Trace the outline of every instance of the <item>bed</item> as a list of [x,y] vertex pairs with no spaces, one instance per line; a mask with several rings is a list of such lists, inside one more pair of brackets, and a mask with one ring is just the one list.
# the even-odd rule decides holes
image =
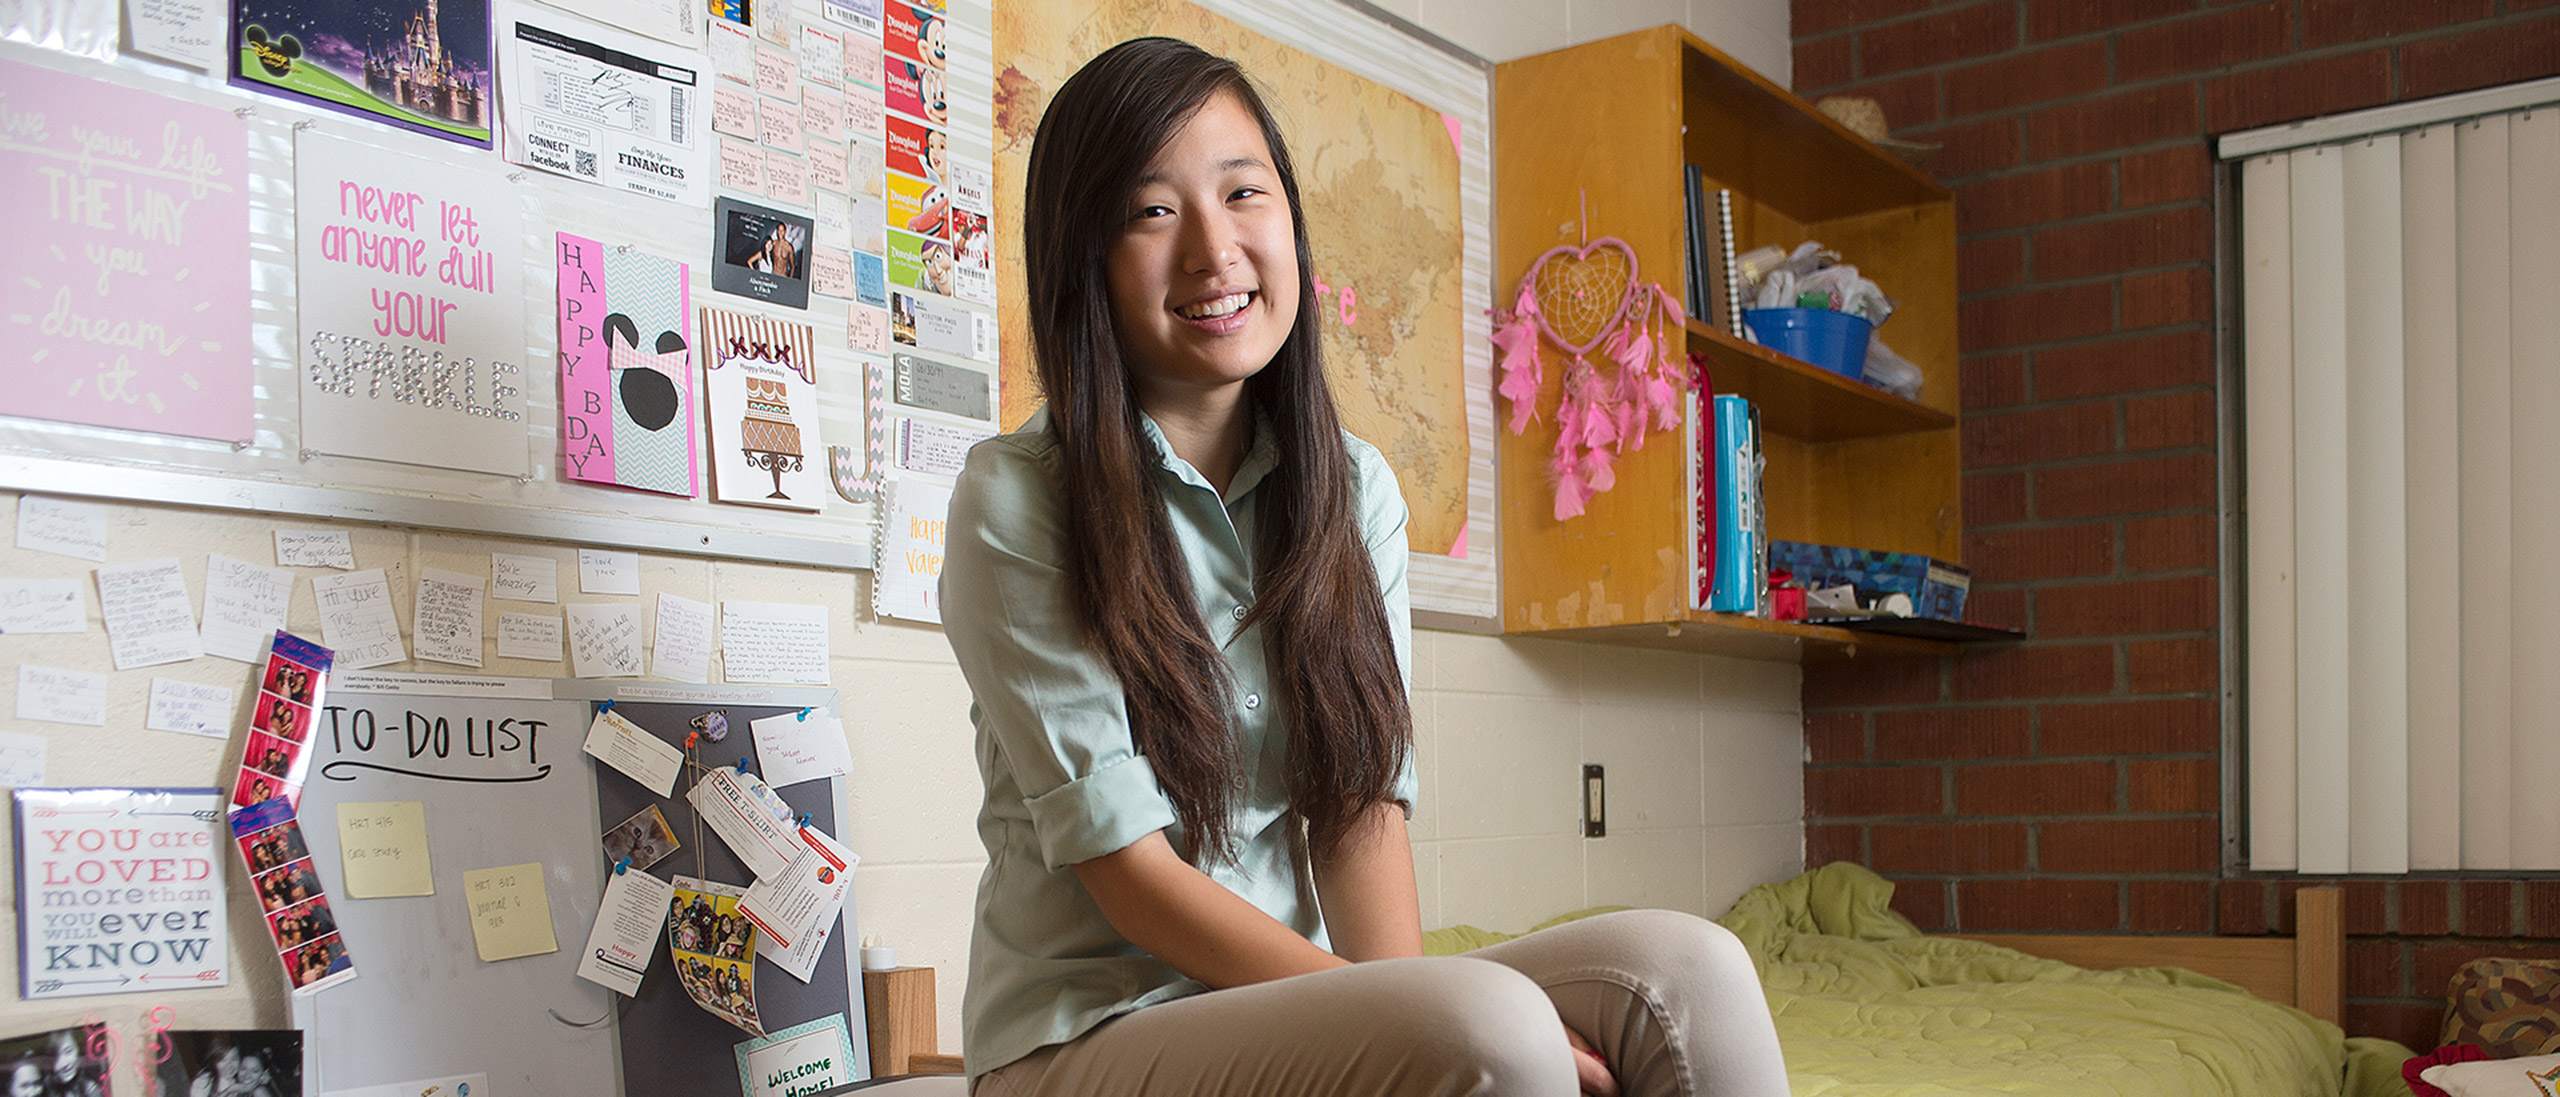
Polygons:
[[[1845,862],[1752,890],[1719,920],[1751,949],[1778,1027],[1796,1097],[1947,1097],[1957,1094],[2274,1097],[2407,1096],[2397,1069],[2410,1052],[2388,1041],[2345,1037],[2334,1022],[2339,1012],[2340,923],[2334,889],[2297,892],[2297,935],[2290,938],[2050,935],[1944,936],[1924,935],[1888,906],[1893,884]],[[1428,934],[1430,952],[1460,952],[1506,936],[1460,926]]]

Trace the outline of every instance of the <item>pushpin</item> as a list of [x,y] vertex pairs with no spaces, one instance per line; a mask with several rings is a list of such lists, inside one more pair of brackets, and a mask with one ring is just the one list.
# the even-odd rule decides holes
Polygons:
[[610,712],[614,709],[616,702],[610,698],[599,703],[599,712]]
[[736,763],[735,768],[739,773],[744,774],[752,772],[750,768],[750,759],[746,757],[741,757]]
[[802,812],[797,817],[796,825],[805,828],[811,823],[811,814],[806,812]]
[[691,750],[695,748],[699,745],[700,738],[699,733],[688,733],[683,744],[687,750]]
[[618,860],[613,868],[614,875],[621,875],[627,872],[631,862],[630,857],[626,856]]
[[796,719],[803,722],[807,720],[812,710],[812,707],[803,707],[797,715]]

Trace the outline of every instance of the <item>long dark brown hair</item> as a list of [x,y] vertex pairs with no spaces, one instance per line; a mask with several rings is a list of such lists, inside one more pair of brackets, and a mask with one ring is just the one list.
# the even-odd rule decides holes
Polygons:
[[1233,95],[1258,122],[1291,210],[1301,303],[1289,334],[1270,363],[1244,384],[1248,406],[1277,446],[1279,465],[1259,486],[1256,595],[1242,628],[1259,624],[1288,729],[1288,796],[1319,858],[1331,856],[1359,813],[1389,797],[1410,745],[1410,715],[1374,566],[1354,511],[1355,480],[1323,369],[1308,236],[1293,165],[1273,117],[1237,64],[1171,38],[1140,38],[1111,47],[1062,84],[1042,118],[1029,159],[1023,221],[1030,327],[1038,372],[1064,459],[1068,571],[1085,629],[1124,687],[1132,736],[1172,802],[1192,863],[1206,865],[1232,858],[1230,815],[1243,788],[1243,762],[1229,707],[1234,683],[1200,613],[1157,481],[1159,457],[1147,440],[1111,312],[1105,262],[1126,223],[1126,208],[1148,163],[1188,120],[1217,95]]

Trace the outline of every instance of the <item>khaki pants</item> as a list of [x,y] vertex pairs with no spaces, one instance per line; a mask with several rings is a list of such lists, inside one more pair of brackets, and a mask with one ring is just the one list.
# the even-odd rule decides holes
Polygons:
[[1471,1094],[1570,1097],[1579,1091],[1562,1020],[1597,1047],[1629,1097],[1785,1097],[1789,1086],[1775,1033],[1752,963],[1737,938],[1710,922],[1674,911],[1625,911],[1568,924],[1456,957],[1382,961],[1177,999],[1115,1018],[1069,1043],[1047,1047],[976,1079],[972,1097],[1352,1097]]

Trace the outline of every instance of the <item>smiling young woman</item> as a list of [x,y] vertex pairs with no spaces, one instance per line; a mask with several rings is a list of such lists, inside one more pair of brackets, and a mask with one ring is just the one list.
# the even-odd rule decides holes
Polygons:
[[947,634],[971,688],[984,792],[978,827],[986,849],[964,1013],[964,1057],[979,1095],[1552,1094],[1785,1094],[1783,1065],[1750,961],[1730,934],[1691,915],[1654,911],[1602,916],[1456,958],[1423,959],[1407,822],[1414,799],[1404,505],[1383,457],[1339,427],[1321,360],[1303,208],[1287,147],[1255,89],[1234,64],[1179,41],[1151,37],[1113,46],[1058,88],[1029,156],[1023,217],[1029,328],[1046,405],[1019,430],[975,447],[953,497],[942,587]]

